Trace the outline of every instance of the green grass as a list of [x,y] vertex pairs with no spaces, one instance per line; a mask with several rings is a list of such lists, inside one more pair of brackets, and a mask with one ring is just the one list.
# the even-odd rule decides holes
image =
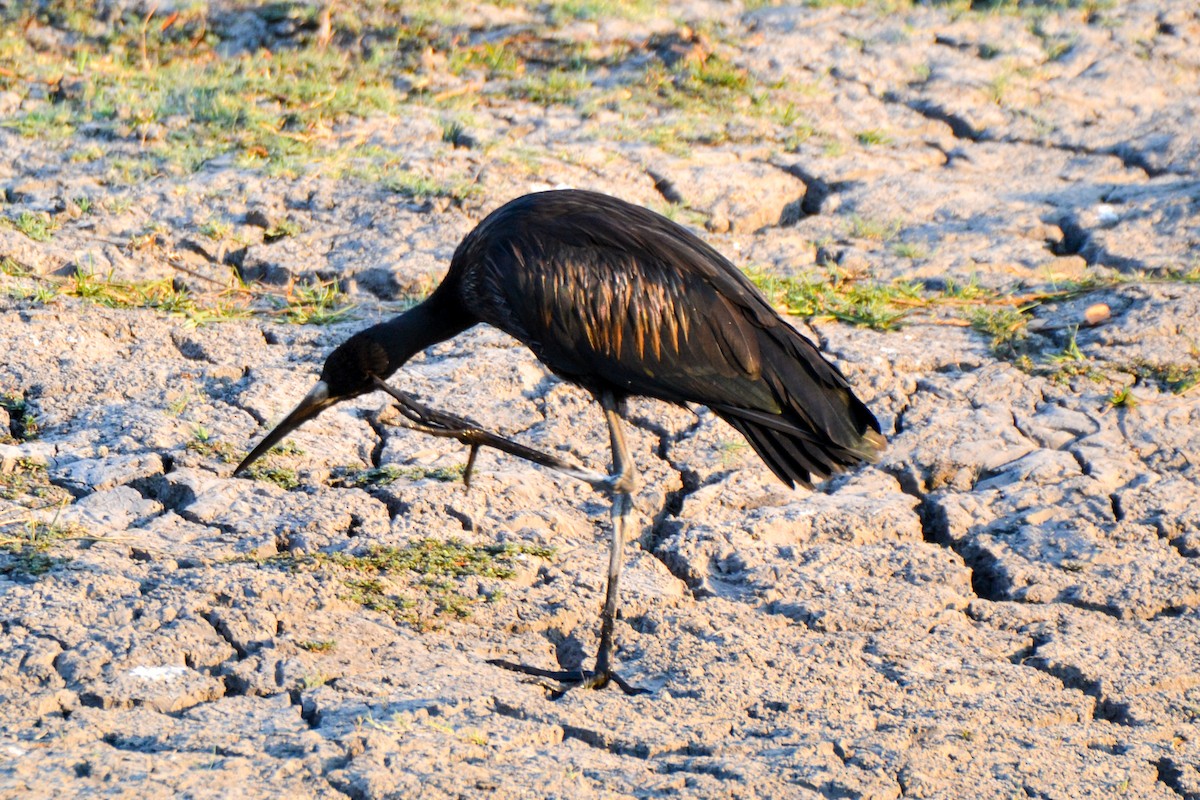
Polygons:
[[374,545],[363,555],[332,554],[320,557],[322,561],[363,573],[390,573],[410,571],[422,576],[462,578],[468,576],[507,579],[515,574],[514,561],[519,556],[525,555],[548,559],[554,554],[551,548],[513,544],[469,545],[457,540],[440,540],[427,538],[415,541],[401,548]]
[[[218,155],[233,154],[240,164],[260,168],[270,174],[297,174],[328,167],[339,149],[329,130],[347,120],[391,112],[402,100],[389,76],[402,38],[379,37],[369,52],[325,46],[312,40],[273,51],[262,50],[234,57],[218,57],[205,6],[186,7],[176,15],[149,20],[129,14],[108,22],[93,17],[89,7],[71,4],[71,14],[50,21],[77,32],[62,39],[62,52],[44,52],[33,48],[23,37],[8,38],[0,50],[0,68],[31,82],[66,80],[75,88],[55,104],[32,104],[2,124],[23,135],[53,140],[66,138],[81,126],[114,139],[135,137],[149,125],[160,125],[165,132],[159,139],[144,141],[138,158],[115,162],[108,178],[129,184],[155,174],[192,171]],[[337,22],[348,27],[369,15],[342,14]],[[20,26],[23,16],[18,10],[15,22]]]
[[859,131],[855,134],[855,138],[861,145],[868,146],[883,145],[890,144],[895,140],[890,135],[883,131],[876,129]]
[[15,220],[9,220],[8,224],[32,240],[39,242],[49,241],[58,227],[55,221],[47,214],[22,211]]
[[[814,89],[796,82],[767,85],[723,50],[667,66],[658,57],[643,62],[644,48],[635,44],[582,41],[515,31],[494,39],[463,28],[462,6],[422,0],[409,3],[331,4],[332,37],[320,41],[316,34],[316,4],[269,4],[246,9],[264,20],[287,19],[298,24],[294,36],[234,57],[221,54],[221,26],[212,24],[207,4],[183,4],[175,14],[98,16],[92,5],[68,1],[45,4],[20,4],[5,20],[17,31],[35,17],[66,32],[54,52],[38,50],[20,35],[0,41],[0,89],[40,84],[67,86],[52,102],[27,101],[4,125],[24,135],[50,140],[71,138],[81,130],[106,141],[137,144],[137,148],[81,146],[69,152],[71,160],[102,163],[103,179],[116,187],[192,172],[217,158],[231,159],[237,167],[287,179],[310,176],[361,181],[417,199],[447,197],[459,203],[475,196],[474,179],[459,176],[431,177],[407,168],[404,156],[380,145],[375,137],[351,135],[359,122],[376,117],[402,119],[416,113],[486,104],[493,90],[543,105],[573,106],[586,121],[601,107],[630,115],[633,129],[684,128],[691,119],[705,122],[695,141],[771,141],[794,148],[816,131],[801,119]],[[522,4],[552,25],[607,19],[643,20],[670,13],[649,0],[555,0]],[[474,84],[461,80],[447,91],[445,77],[483,72],[489,91],[458,91]],[[701,24],[697,41],[725,38],[719,23]],[[458,147],[471,140],[453,123],[444,130],[446,141]],[[664,146],[685,155],[687,136],[663,137]],[[489,142],[488,146],[510,151],[515,144]]]
[[1132,387],[1128,386],[1124,386],[1113,391],[1111,395],[1107,398],[1107,403],[1110,407],[1128,410],[1132,410],[1137,407],[1139,402],[1132,391]]
[[975,301],[997,299],[997,292],[980,286],[977,275],[973,275],[966,283],[961,283],[952,278],[947,278],[945,284],[944,295],[948,298],[965,301]]
[[[355,311],[355,306],[333,282],[296,285],[285,298],[269,288],[232,284],[229,289],[193,294],[167,278],[144,281],[127,281],[115,279],[78,268],[71,277],[38,276],[36,288],[18,284],[6,289],[13,298],[45,303],[60,295],[79,298],[107,308],[144,308],[184,317],[189,325],[198,326],[262,315],[285,323],[325,325],[344,320]],[[25,277],[27,272],[16,262],[6,258],[0,265],[0,271],[18,277]],[[158,231],[152,230],[131,240],[130,247],[148,247]],[[215,235],[224,236],[226,231],[219,226],[208,229]]]
[[294,236],[300,233],[303,229],[300,223],[291,219],[285,219],[280,221],[264,232],[264,241],[269,243],[284,238]]
[[294,286],[282,316],[287,323],[326,325],[344,320],[355,308],[335,282]]
[[859,238],[877,241],[888,241],[896,237],[902,229],[902,221],[898,219],[888,220],[881,220],[866,218],[855,214],[850,221],[849,235],[854,238]]
[[334,471],[332,485],[350,487],[386,486],[403,479],[408,481],[431,480],[439,482],[452,482],[462,480],[465,470],[465,464],[448,467],[430,467],[385,465],[381,467],[368,469],[340,468]]
[[596,20],[608,18],[618,18],[633,21],[643,21],[653,16],[659,5],[651,0],[552,0],[549,4],[552,22],[559,24],[571,20]]
[[894,244],[892,250],[897,256],[914,260],[925,259],[928,255],[928,250],[923,246],[917,243],[899,242]]
[[24,397],[14,394],[0,394],[0,407],[6,411],[9,418],[9,431],[0,431],[0,438],[8,437],[18,442],[36,439],[40,434],[40,425]]
[[850,280],[834,269],[822,277],[783,278],[762,273],[749,272],[749,277],[772,302],[794,316],[836,319],[853,325],[881,330],[895,330],[901,321],[916,308],[926,304],[918,284],[907,282],[880,283]]
[[77,267],[75,274],[58,288],[62,294],[81,298],[109,308],[152,308],[168,313],[189,315],[197,309],[196,303],[186,290],[178,289],[168,278],[142,282],[129,282],[103,278]]
[[238,446],[226,441],[217,441],[213,439],[209,431],[203,425],[197,425],[193,431],[193,438],[186,443],[185,449],[208,458],[214,458],[225,463],[234,463],[239,460],[240,452]]
[[552,69],[544,74],[531,75],[510,88],[510,96],[527,99],[542,106],[559,105],[570,105],[575,103],[583,92],[592,85],[584,71]]
[[258,462],[249,467],[243,474],[250,479],[269,482],[289,491],[296,488],[300,485],[296,471],[291,468]]
[[471,69],[483,69],[491,79],[512,77],[521,73],[526,67],[511,39],[497,42],[486,42],[478,45],[458,47],[451,52],[447,68],[453,74],[460,74]]
[[15,502],[26,507],[57,505],[70,500],[71,496],[68,491],[52,484],[49,480],[45,466],[29,459],[19,459],[7,472],[0,472],[0,499]]
[[[37,578],[57,567],[70,562],[70,558],[50,552],[64,540],[84,536],[86,532],[77,525],[60,523],[56,518],[46,521],[30,515],[26,520],[0,525],[0,575],[11,577]],[[69,500],[62,500],[59,505],[65,504]],[[42,504],[43,509],[51,504]]]
[[350,577],[342,580],[348,591],[344,599],[368,609],[389,614],[398,619],[416,604],[413,600],[396,596],[390,592],[389,586],[377,578]]
[[0,560],[0,575],[10,578],[17,577],[36,578],[72,561],[69,557],[54,555],[34,547],[22,547],[6,544],[0,535],[0,553],[4,553]]
[[1141,381],[1152,384],[1161,390],[1180,395],[1189,392],[1200,383],[1200,361],[1168,363],[1150,363],[1143,360],[1120,365],[1121,370],[1132,374]]
[[467,132],[465,125],[460,120],[452,119],[442,121],[442,140],[447,143],[455,147],[467,147],[473,141]]
[[53,287],[41,285],[14,284],[5,287],[4,291],[10,297],[16,300],[27,301],[37,305],[44,305],[51,302],[58,296]]
[[206,237],[215,241],[219,241],[228,237],[232,231],[232,225],[226,221],[222,220],[214,220],[210,219],[199,226],[199,232]]
[[1061,352],[1050,357],[1051,362],[1057,364],[1066,364],[1086,362],[1088,360],[1079,347],[1077,341],[1078,328],[1075,326],[1070,329],[1068,341]]
[[994,353],[1001,355],[1009,355],[1015,353],[1018,347],[1028,336],[1028,324],[1031,318],[1021,309],[1009,307],[987,307],[974,310],[969,318],[974,329],[990,337],[990,345]]
[[1051,354],[1045,359],[1050,379],[1058,383],[1065,383],[1075,376],[1087,376],[1098,382],[1105,379],[1104,375],[1094,367],[1092,360],[1086,356],[1079,347],[1077,341],[1077,327],[1072,327],[1069,332],[1069,337],[1061,352]]
[[[840,7],[855,9],[868,8],[879,14],[889,14],[924,5],[932,5],[945,9],[954,15],[971,13],[982,14],[997,14],[1026,15],[1036,19],[1047,12],[1072,10],[1080,13],[1085,18],[1116,7],[1117,0],[934,0],[930,2],[926,0],[804,0],[804,5],[817,8]],[[768,4],[765,0],[753,0],[753,6]]]
[[393,168],[385,170],[386,174],[379,181],[384,188],[399,195],[419,200],[444,197],[458,201],[462,201],[478,194],[479,190],[475,183],[464,178],[451,180],[440,180],[413,171]]
[[[447,616],[464,619],[472,615],[472,607],[481,602],[497,602],[504,594],[499,590],[472,598],[461,593],[462,580],[473,577],[497,580],[509,579],[516,574],[515,562],[520,556],[551,558],[553,549],[523,544],[470,545],[454,540],[421,539],[400,547],[375,545],[360,553],[321,553],[304,559],[299,565],[307,564],[315,568],[335,570],[346,589],[343,599],[369,609],[388,614],[396,620],[421,629],[437,627],[436,617]],[[408,592],[417,587],[422,594],[415,597]]]

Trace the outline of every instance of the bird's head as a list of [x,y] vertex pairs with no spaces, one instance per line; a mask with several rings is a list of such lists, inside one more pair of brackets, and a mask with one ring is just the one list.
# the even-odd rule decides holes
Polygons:
[[341,401],[367,393],[375,388],[374,379],[387,377],[391,372],[389,356],[375,329],[367,329],[356,334],[339,346],[328,356],[323,367],[320,380],[292,411],[255,446],[234,471],[235,476],[241,473],[272,447],[306,421],[316,416],[325,409]]

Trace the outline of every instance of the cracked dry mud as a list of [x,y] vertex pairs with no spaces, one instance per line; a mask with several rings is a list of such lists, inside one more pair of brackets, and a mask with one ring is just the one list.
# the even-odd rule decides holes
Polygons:
[[[98,160],[62,158],[60,146],[0,126],[6,218],[48,211],[60,224],[48,242],[0,225],[0,254],[9,259],[0,322],[3,455],[0,572],[0,796],[967,798],[1200,798],[1200,394],[1200,287],[1195,280],[1200,229],[1200,12],[1165,0],[1025,15],[932,9],[760,8],[697,1],[640,20],[551,18],[544,7],[477,7],[449,28],[459,46],[512,34],[600,44],[639,64],[667,59],[681,22],[712,33],[716,53],[766,86],[800,87],[785,119],[738,111],[675,148],[652,130],[681,116],[641,116],[620,102],[536,105],[460,75],[434,75],[432,91],[481,93],[466,133],[489,147],[457,147],[443,136],[443,108],[419,94],[389,116],[342,119],[336,137],[367,137],[431,174],[473,174],[476,190],[457,199],[422,200],[349,179],[271,177],[228,158],[123,187],[106,182],[105,163],[145,146],[136,135],[103,139]],[[956,305],[916,309],[897,330],[875,331],[821,318],[793,322],[821,343],[878,415],[892,444],[882,461],[807,493],[786,490],[712,414],[632,401],[628,431],[643,482],[636,500],[641,535],[628,548],[616,658],[624,675],[649,695],[577,690],[557,700],[486,659],[570,666],[594,652],[608,541],[607,504],[582,485],[485,450],[469,493],[454,478],[466,459],[461,446],[398,429],[382,395],[332,408],[269,459],[278,481],[230,479],[232,463],[309,388],[330,348],[436,280],[461,236],[504,199],[557,184],[598,189],[675,213],[741,265],[783,276],[823,275],[829,263],[861,280],[1044,293],[1067,281],[1084,290],[1026,306],[1027,338],[1010,348],[971,328]],[[607,462],[607,437],[596,405],[499,332],[478,328],[415,359],[395,381],[431,404],[597,468]],[[198,290],[230,280],[224,252],[198,253],[196,227],[217,213],[249,244],[235,265],[247,275],[287,283],[337,279],[358,306],[332,326],[294,325],[263,315],[202,324],[158,310],[30,294],[85,265],[112,280],[175,279]],[[450,576],[367,564],[430,541],[511,546],[508,555],[471,549],[505,568]],[[212,3],[210,24],[227,36],[228,53],[273,45],[249,6]],[[123,197],[104,214],[72,216],[66,199]],[[29,84],[0,97],[10,117],[42,101]],[[261,220],[295,220],[302,233],[264,242]],[[623,63],[609,60],[595,77],[621,89]],[[1111,316],[1089,327],[1086,312],[1102,303]],[[125,244],[157,221],[152,243]],[[81,128],[68,144],[95,145]],[[40,550],[20,537],[54,538]]]

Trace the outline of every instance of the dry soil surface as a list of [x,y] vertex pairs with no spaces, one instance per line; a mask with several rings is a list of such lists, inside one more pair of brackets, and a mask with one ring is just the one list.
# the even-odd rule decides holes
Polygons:
[[[326,135],[369,140],[423,174],[467,176],[470,191],[425,193],[310,170],[278,175],[230,155],[120,184],[105,169],[163,131],[73,128],[63,140],[0,126],[0,224],[3,460],[0,506],[0,792],[4,797],[1036,797],[1200,798],[1200,390],[1189,391],[1200,371],[1200,14],[1189,2],[1136,2],[984,13],[952,8],[749,7],[714,0],[625,17],[562,12],[561,5],[465,8],[418,65],[394,71],[410,98],[389,112],[343,117]],[[910,280],[943,298],[877,330],[817,315],[793,321],[822,345],[878,415],[891,445],[882,461],[808,492],[786,490],[711,412],[632,401],[628,429],[642,479],[617,631],[619,669],[647,694],[575,690],[559,698],[486,660],[573,666],[594,654],[609,532],[606,502],[580,483],[486,451],[469,492],[459,481],[464,448],[400,428],[382,395],[341,405],[305,427],[252,479],[231,479],[232,463],[310,388],[329,349],[435,282],[462,234],[510,197],[557,185],[596,189],[670,212],[740,264],[786,280],[835,273],[859,286]],[[431,404],[599,469],[607,465],[607,434],[592,398],[548,374],[526,349],[497,331],[479,328],[418,356],[394,381]],[[259,278],[285,301],[314,281],[335,281],[355,307],[328,325],[288,323],[286,309],[218,320],[119,302],[71,277],[81,270],[110,285],[167,278],[197,294]],[[461,47],[512,42],[593,45],[608,54],[587,67],[600,101],[532,100],[501,90],[488,72],[440,70]],[[677,60],[712,58],[759,86],[795,89],[793,108],[737,107],[719,120],[635,109],[628,69],[678,76]],[[214,2],[203,10],[231,60],[302,35],[262,9]],[[0,111],[12,122],[54,105],[56,88],[9,76]],[[969,325],[973,295],[1022,338],[1008,345]],[[4,32],[62,46],[53,25],[36,23]],[[29,236],[31,219],[50,220],[53,236]],[[228,228],[206,238],[198,228],[215,218]]]

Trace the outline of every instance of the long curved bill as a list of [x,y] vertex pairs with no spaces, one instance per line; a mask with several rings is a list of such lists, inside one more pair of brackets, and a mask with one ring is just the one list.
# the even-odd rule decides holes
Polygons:
[[325,381],[319,381],[316,385],[285,418],[260,441],[241,462],[234,471],[232,475],[237,476],[286,436],[297,428],[304,422],[314,417],[322,410],[335,403],[337,399],[330,396],[328,385]]

